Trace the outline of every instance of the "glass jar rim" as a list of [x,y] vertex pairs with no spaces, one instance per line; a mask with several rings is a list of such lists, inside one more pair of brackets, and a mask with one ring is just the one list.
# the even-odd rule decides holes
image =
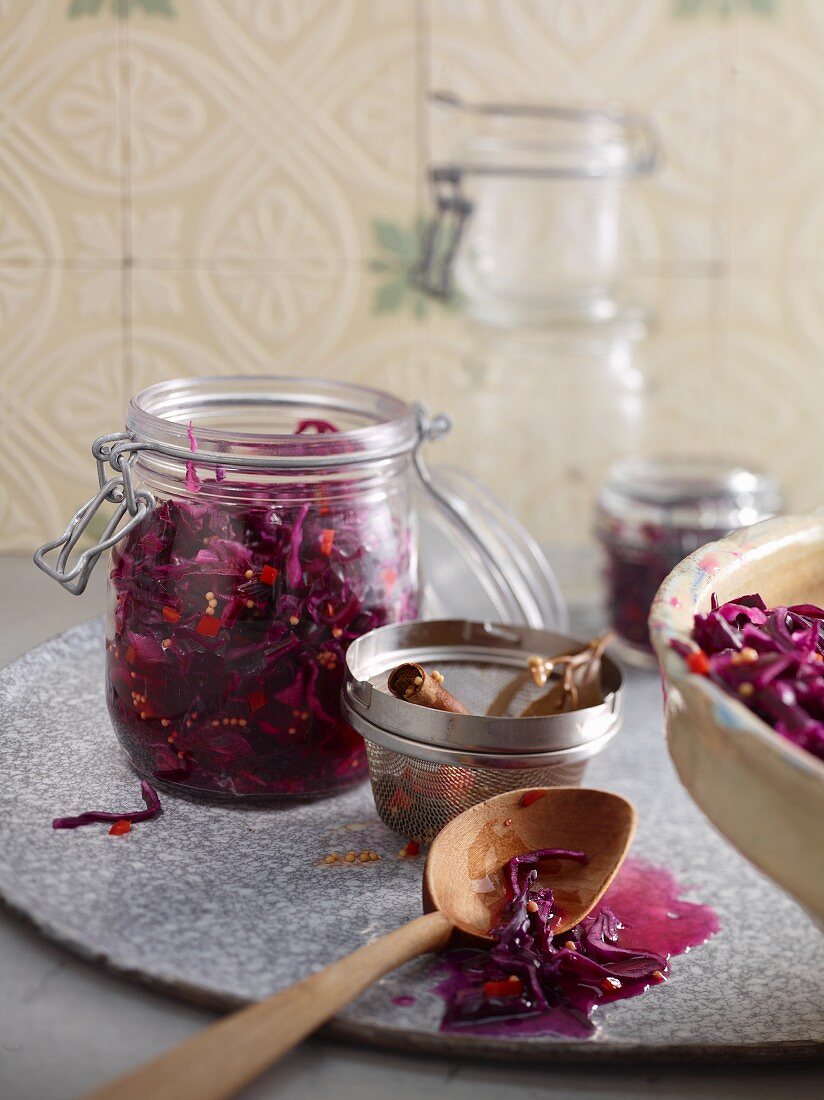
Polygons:
[[[312,466],[338,466],[389,459],[411,451],[419,440],[418,418],[414,406],[388,393],[367,386],[324,379],[268,375],[240,375],[173,379],[157,383],[135,394],[129,402],[125,426],[141,448],[185,461],[197,454],[197,463],[284,469]],[[253,413],[271,413],[275,430],[247,430],[226,426],[225,419],[234,412],[240,422]],[[208,425],[209,419],[225,421],[218,427]],[[322,427],[333,423],[336,431]],[[295,432],[303,423],[307,430]]]
[[684,456],[673,456],[668,458],[634,459],[621,462],[612,468],[606,484],[609,489],[626,497],[644,503],[662,506],[673,506],[697,499],[728,499],[742,494],[771,495],[777,489],[774,480],[762,472],[723,458],[703,458]]
[[620,462],[612,468],[598,496],[598,517],[602,530],[612,522],[619,522],[626,536],[635,526],[657,524],[673,530],[727,530],[755,522],[780,510],[783,504],[780,486],[775,479],[761,471],[724,458],[703,458],[684,456],[674,456],[669,458],[633,459]]
[[645,118],[616,104],[512,103],[466,103],[449,92],[434,92],[431,98],[435,103],[483,120],[483,128],[468,135],[457,153],[454,167],[464,175],[527,176],[546,178],[627,180],[651,174],[657,161],[656,139]]

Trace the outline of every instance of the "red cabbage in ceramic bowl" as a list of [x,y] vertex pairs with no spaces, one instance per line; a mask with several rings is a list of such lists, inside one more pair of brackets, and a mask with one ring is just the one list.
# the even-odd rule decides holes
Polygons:
[[[767,691],[773,703],[765,710],[751,692],[732,691],[733,681],[749,682],[746,664],[705,669],[703,659],[689,654],[723,652],[725,639],[736,649],[747,614],[730,609],[730,638],[714,637],[724,629],[724,615],[712,615],[714,597],[719,606],[758,593],[766,609],[824,605],[824,517],[777,517],[700,548],[676,567],[658,591],[649,619],[651,636],[665,679],[668,749],[682,781],[707,816],[746,857],[805,906],[824,928],[824,761],[817,756],[814,729],[783,728],[800,720],[797,699]],[[816,619],[802,612],[788,624],[799,647],[805,621]],[[749,600],[749,607],[760,613],[761,601]]]

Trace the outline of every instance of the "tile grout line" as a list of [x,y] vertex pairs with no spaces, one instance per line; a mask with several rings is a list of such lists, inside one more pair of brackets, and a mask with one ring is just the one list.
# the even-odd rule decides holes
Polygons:
[[[737,71],[739,56],[739,39],[740,11],[735,9],[730,30],[731,42],[722,30],[720,40],[724,73],[724,98],[725,110],[721,112],[719,127],[719,139],[725,154],[723,163],[724,175],[719,191],[716,215],[719,231],[723,238],[717,295],[712,298],[712,357],[716,374],[724,392],[729,336],[733,250],[733,216],[734,212],[736,111],[738,90]],[[722,427],[717,415],[713,419],[712,429],[714,446],[720,446]]]
[[[429,106],[429,96],[431,89],[431,41],[432,25],[430,0],[415,0],[416,44],[416,112],[417,134],[416,144],[418,159],[416,188],[419,223],[429,216],[429,199],[428,176],[431,154]],[[424,390],[423,399],[431,408],[434,404],[435,386],[433,359],[432,319],[430,310],[418,321],[424,367]]]
[[133,301],[132,257],[133,251],[132,226],[133,205],[131,184],[132,176],[131,149],[131,107],[129,58],[130,54],[129,15],[127,11],[121,20],[118,36],[118,60],[120,99],[120,131],[121,170],[120,177],[121,242],[121,376],[125,391],[123,395],[124,407],[134,390],[133,341]]
[[430,24],[428,8],[428,0],[415,0],[415,32],[416,50],[415,83],[416,161],[416,176],[415,187],[417,198],[417,213],[419,217],[425,217],[428,205],[428,173],[430,158],[428,99],[431,81],[430,50]]

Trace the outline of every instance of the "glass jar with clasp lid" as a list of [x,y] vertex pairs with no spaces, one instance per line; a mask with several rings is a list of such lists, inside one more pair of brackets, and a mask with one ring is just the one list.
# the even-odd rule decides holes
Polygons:
[[[74,515],[64,535],[37,550],[36,564],[78,595],[100,555],[110,551],[106,643],[107,703],[117,737],[137,771],[178,790],[233,798],[303,796],[329,793],[366,777],[363,741],[342,717],[339,699],[347,645],[376,626],[418,618],[424,608],[463,613],[465,599],[494,620],[563,626],[564,610],[549,566],[517,524],[505,528],[479,487],[457,474],[426,469],[420,447],[448,430],[450,421],[374,389],[321,380],[267,377],[165,381],[131,398],[124,431],[98,439],[92,450],[98,464],[100,491]],[[105,501],[115,506],[98,543],[81,550],[84,531]],[[419,544],[424,550],[425,578],[419,569]]]
[[621,109],[542,104],[464,103],[452,94],[436,93],[433,100],[455,118],[450,151],[430,167],[436,214],[425,237],[422,262],[411,274],[412,281],[434,295],[446,298],[455,286],[471,315],[490,325],[543,324],[558,320],[603,320],[613,318],[620,308],[621,284],[626,256],[625,193],[628,184],[653,173],[657,159],[657,141],[647,120]]

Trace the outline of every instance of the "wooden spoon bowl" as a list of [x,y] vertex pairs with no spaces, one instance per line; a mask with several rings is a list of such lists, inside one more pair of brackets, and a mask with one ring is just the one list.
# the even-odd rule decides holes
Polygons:
[[515,855],[548,847],[586,851],[589,861],[585,864],[560,859],[541,863],[537,886],[551,886],[561,918],[555,932],[568,931],[594,908],[616,875],[634,836],[638,815],[630,802],[610,792],[579,787],[510,791],[477,804],[451,821],[433,841],[425,866],[423,886],[424,911],[438,910],[449,917],[455,929],[454,938],[463,942],[488,941],[506,898],[502,868]]

